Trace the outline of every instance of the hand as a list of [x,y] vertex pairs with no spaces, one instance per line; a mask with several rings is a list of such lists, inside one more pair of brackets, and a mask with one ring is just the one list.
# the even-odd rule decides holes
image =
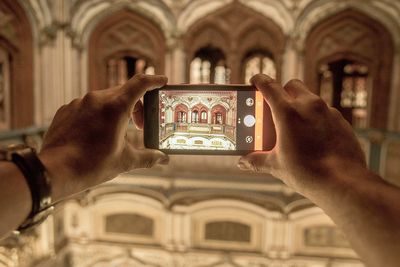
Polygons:
[[104,90],[90,92],[81,99],[75,99],[70,104],[62,106],[57,112],[44,138],[42,149],[39,155],[47,170],[51,179],[53,190],[53,200],[57,200],[114,178],[120,173],[139,168],[149,168],[158,163],[164,164],[168,163],[168,157],[160,151],[147,149],[128,142],[127,135],[128,122],[131,114],[137,126],[142,129],[143,123],[141,97],[149,90],[163,86],[168,80],[163,76],[136,75],[124,85]]
[[274,122],[276,127],[277,139],[276,145],[270,152],[255,152],[240,158],[239,167],[243,169],[249,169],[257,172],[270,173],[300,193],[306,195],[311,191],[316,189],[323,183],[327,183],[331,177],[337,177],[336,172],[362,170],[366,169],[365,157],[351,126],[335,108],[328,107],[322,99],[309,91],[307,87],[299,80],[292,80],[283,87],[278,83],[266,75],[258,74],[251,79],[251,83],[263,94],[265,100],[271,108]]

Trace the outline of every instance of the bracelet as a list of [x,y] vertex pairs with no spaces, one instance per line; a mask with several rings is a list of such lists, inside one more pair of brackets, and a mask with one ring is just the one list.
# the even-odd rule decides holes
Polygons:
[[18,231],[22,231],[32,227],[45,220],[53,209],[51,205],[51,186],[50,181],[46,174],[45,175],[46,169],[38,157],[35,150],[29,147],[28,147],[11,152],[11,160],[21,171],[25,178],[31,193],[32,201],[32,209],[25,221],[19,226]]

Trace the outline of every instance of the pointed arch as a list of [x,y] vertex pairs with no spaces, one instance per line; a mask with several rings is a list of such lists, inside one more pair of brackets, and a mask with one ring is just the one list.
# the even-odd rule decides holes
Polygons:
[[393,41],[389,33],[385,27],[375,20],[361,12],[353,9],[348,9],[332,16],[326,19],[314,27],[311,31],[306,40],[305,61],[305,69],[307,70],[305,78],[306,82],[315,93],[319,94],[319,69],[321,65],[342,60],[348,60],[363,64],[368,67],[371,82],[370,84],[368,109],[369,117],[367,127],[385,128],[387,125],[393,55]]
[[206,47],[211,47],[222,51],[226,60],[226,66],[230,74],[230,83],[243,83],[244,79],[242,68],[242,62],[245,57],[250,51],[259,50],[265,50],[272,54],[277,66],[278,73],[280,73],[281,64],[281,60],[284,50],[286,39],[282,30],[275,22],[250,8],[237,1],[223,7],[199,20],[192,24],[184,37],[184,44],[187,56],[187,78],[189,81],[189,67],[197,52]]
[[164,73],[165,39],[163,33],[153,22],[142,16],[130,10],[120,10],[109,16],[99,23],[91,35],[89,41],[89,86],[90,90],[104,89],[108,86],[107,79],[107,69],[109,60],[113,58],[118,59],[125,58],[144,61],[153,68],[155,73],[160,74]]

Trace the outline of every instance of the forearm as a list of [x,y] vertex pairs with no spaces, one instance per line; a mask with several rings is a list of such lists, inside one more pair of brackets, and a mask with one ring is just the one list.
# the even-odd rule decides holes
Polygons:
[[389,184],[376,175],[364,169],[350,171],[341,169],[339,174],[328,182],[326,186],[321,186],[320,190],[316,190],[305,194],[325,211],[345,233],[353,247],[364,260],[368,266],[374,267],[387,266],[385,267],[398,266],[400,258],[400,189]]
[[26,181],[23,175],[20,171],[17,166],[10,162],[0,162],[0,169],[0,209],[1,218],[0,223],[0,239],[19,226],[27,217],[31,210],[32,204],[30,191]]

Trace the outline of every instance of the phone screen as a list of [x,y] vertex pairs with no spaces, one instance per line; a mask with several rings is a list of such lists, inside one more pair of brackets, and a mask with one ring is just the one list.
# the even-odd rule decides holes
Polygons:
[[233,151],[238,150],[251,151],[263,149],[263,128],[264,102],[261,93],[255,90],[239,88],[236,91],[231,85],[224,90],[202,90],[175,90],[171,89],[158,91],[159,106],[158,109],[159,130],[158,141],[159,149],[164,150],[206,150]]

